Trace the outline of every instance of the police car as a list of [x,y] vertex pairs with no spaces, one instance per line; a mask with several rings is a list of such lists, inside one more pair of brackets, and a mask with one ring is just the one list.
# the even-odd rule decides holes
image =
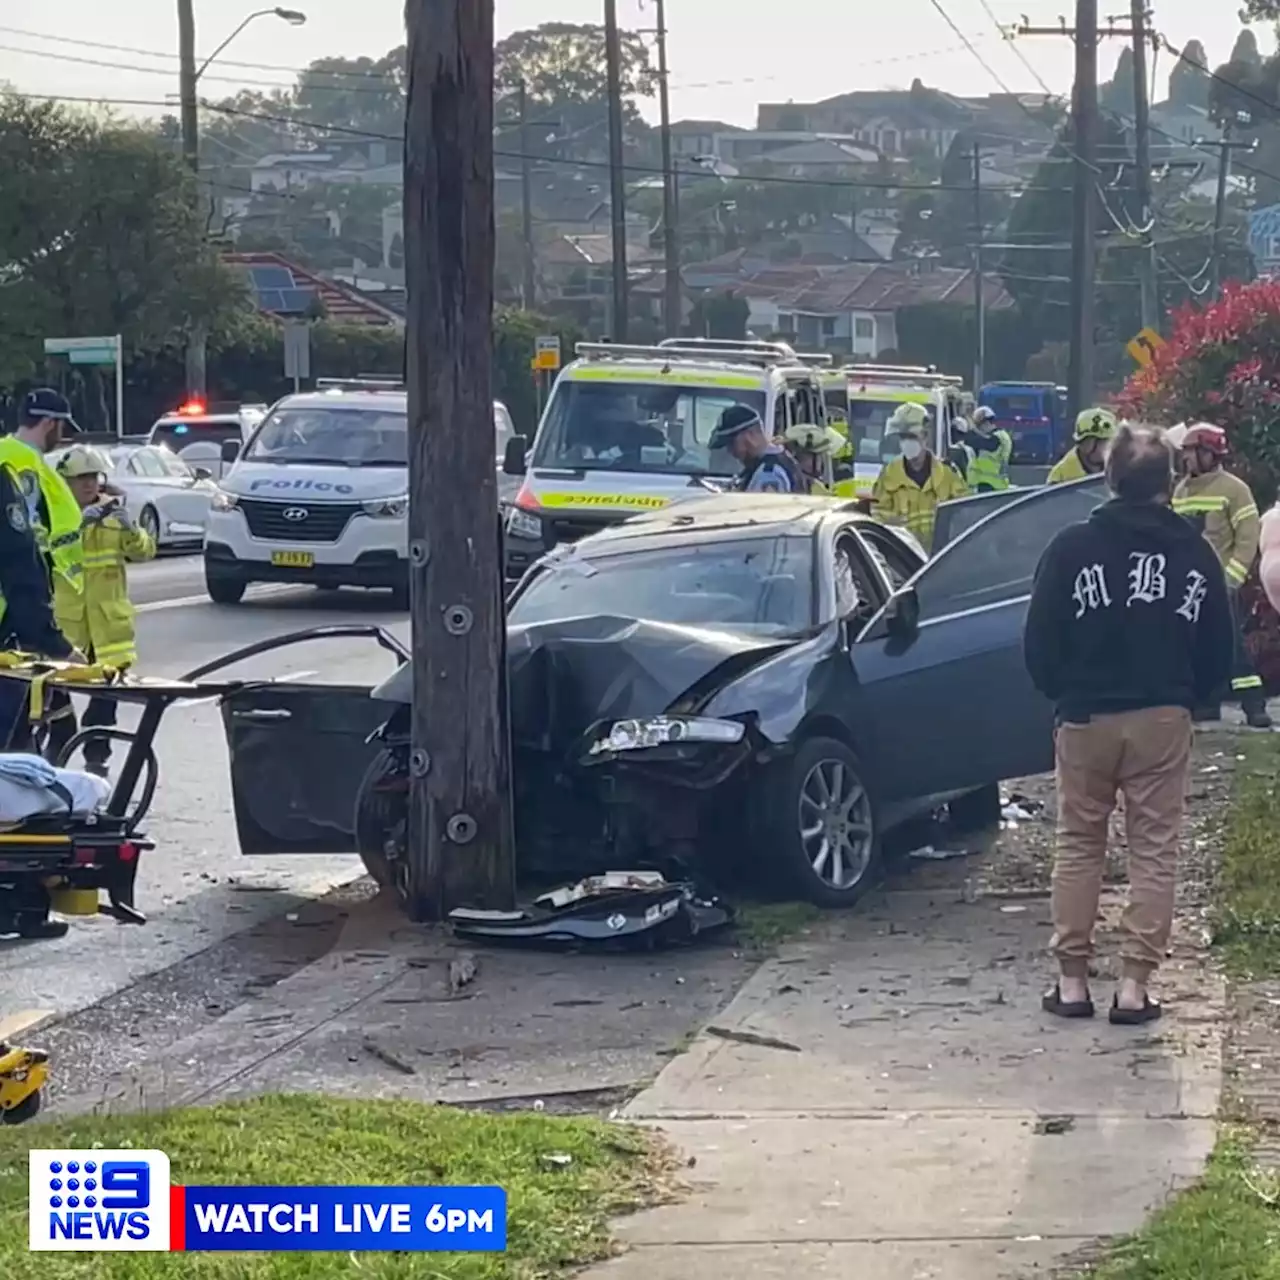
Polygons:
[[554,385],[530,451],[523,436],[510,440],[504,462],[504,473],[522,480],[505,520],[505,575],[510,586],[547,550],[643,511],[727,488],[740,467],[728,451],[709,449],[710,437],[725,408],[742,403],[757,411],[774,436],[799,423],[826,423],[819,369],[830,357],[801,356],[784,343],[680,338],[649,346],[582,342]]
[[[287,396],[273,407],[242,447],[234,439],[223,442],[223,458],[230,464],[212,501],[204,544],[205,579],[209,597],[218,604],[237,604],[251,582],[305,583],[324,588],[355,586],[392,590],[399,608],[408,606],[408,535],[407,398],[402,383],[387,381],[318,379],[316,391]],[[504,440],[511,427],[506,409],[495,404],[495,432]]]

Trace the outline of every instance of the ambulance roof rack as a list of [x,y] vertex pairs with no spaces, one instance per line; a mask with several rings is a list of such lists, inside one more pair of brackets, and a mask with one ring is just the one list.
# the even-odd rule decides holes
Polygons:
[[870,381],[913,383],[918,385],[922,383],[958,387],[963,386],[963,378],[957,375],[946,375],[939,372],[936,366],[897,366],[872,364],[868,365],[848,365],[842,370],[848,378]]
[[317,391],[394,392],[403,392],[407,389],[403,379],[394,377],[373,375],[360,375],[354,378],[317,378],[315,386]]
[[829,369],[834,365],[833,357],[828,353],[815,352],[813,353],[797,353],[796,358],[799,362],[807,366],[818,368]]
[[722,346],[697,345],[700,340],[690,339],[691,346],[670,339],[656,346],[587,342],[577,343],[575,349],[577,357],[595,360],[661,360],[666,361],[751,364],[763,367],[798,363],[798,358],[792,349],[781,343],[738,343]]

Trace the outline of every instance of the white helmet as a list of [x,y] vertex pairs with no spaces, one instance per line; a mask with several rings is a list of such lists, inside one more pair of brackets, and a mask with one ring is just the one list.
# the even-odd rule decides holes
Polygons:
[[908,435],[920,438],[927,437],[928,412],[924,406],[916,402],[905,402],[898,406],[889,419],[885,429],[886,434]]
[[58,462],[56,468],[61,475],[67,478],[72,478],[95,474],[106,476],[111,472],[111,464],[107,458],[100,450],[88,445],[75,445],[70,447]]
[[1181,450],[1189,429],[1186,423],[1180,423],[1166,431],[1165,438],[1175,450]]
[[845,438],[837,431],[830,427],[820,426],[816,424],[798,423],[789,427],[784,435],[784,440],[798,450],[820,455],[833,454],[839,451],[846,443]]
[[983,405],[977,408],[973,414],[973,422],[977,425],[989,422],[994,422],[996,419],[995,411],[988,406]]

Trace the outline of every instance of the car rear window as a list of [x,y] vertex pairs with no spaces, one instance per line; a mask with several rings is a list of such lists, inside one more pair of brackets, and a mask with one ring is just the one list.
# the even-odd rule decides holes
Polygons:
[[166,447],[175,453],[194,443],[212,443],[220,446],[226,440],[241,441],[243,432],[239,420],[218,420],[194,416],[188,417],[158,420],[152,429],[148,443]]

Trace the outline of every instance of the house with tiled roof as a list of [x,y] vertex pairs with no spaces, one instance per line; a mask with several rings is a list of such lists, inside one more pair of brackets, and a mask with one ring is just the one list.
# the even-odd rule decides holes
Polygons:
[[262,314],[281,320],[323,317],[336,324],[401,327],[405,321],[395,310],[352,286],[322,277],[274,252],[227,252],[222,260],[243,277],[255,305]]

